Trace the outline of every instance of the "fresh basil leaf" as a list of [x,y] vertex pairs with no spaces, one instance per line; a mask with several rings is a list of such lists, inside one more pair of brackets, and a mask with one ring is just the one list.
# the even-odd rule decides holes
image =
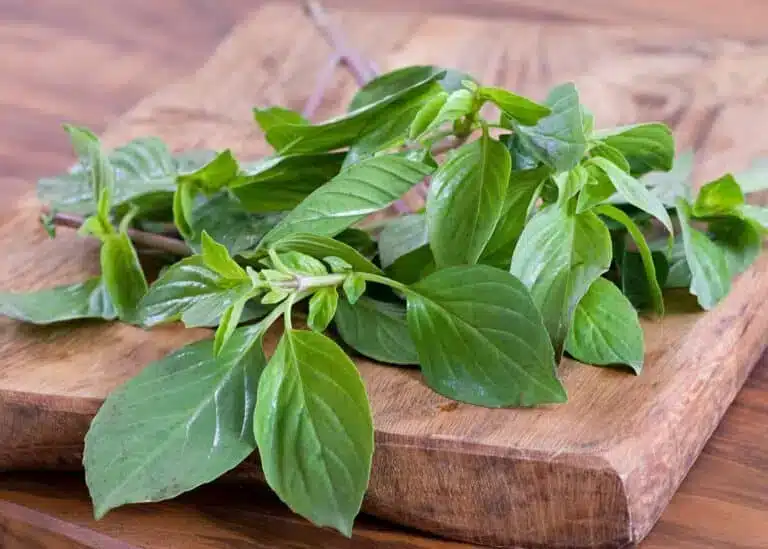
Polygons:
[[412,214],[400,216],[394,219],[386,225],[379,235],[379,254],[382,267],[386,269],[399,258],[423,246],[427,245],[429,240],[428,235],[426,218],[424,214]]
[[229,149],[220,153],[208,163],[191,172],[185,173],[180,173],[177,178],[177,184],[188,184],[201,189],[208,193],[217,191],[229,185],[237,178],[240,168],[238,163]]
[[673,166],[675,151],[674,138],[668,126],[662,123],[644,123],[594,132],[594,136],[603,142],[619,151],[626,159],[630,166],[630,174],[637,177],[653,171],[669,171]]
[[[377,77],[368,82],[355,94],[348,107],[350,113],[393,97],[427,80],[436,78],[447,81],[454,71],[433,66],[407,66],[388,72]],[[448,89],[449,92],[461,87],[459,82],[454,89]],[[454,84],[447,82],[449,86]]]
[[75,153],[80,158],[87,163],[89,159],[91,148],[100,146],[100,141],[97,135],[87,128],[68,124],[63,124],[63,128],[68,134]]
[[237,300],[229,307],[225,311],[220,320],[220,322],[215,333],[213,351],[214,356],[218,357],[226,345],[233,335],[241,318],[245,306],[247,301],[250,296],[246,295]]
[[264,238],[263,243],[272,243],[292,233],[311,233],[323,236],[333,236],[369,215],[390,205],[432,171],[428,166],[399,157],[388,155],[369,158],[347,168],[329,182],[312,193],[300,204],[283,218]]
[[361,229],[350,227],[335,235],[334,239],[351,247],[364,257],[369,260],[373,259],[378,252],[378,248],[370,233]]
[[426,217],[431,248],[438,266],[445,266],[476,263],[490,239],[499,221],[511,171],[511,157],[504,145],[484,134],[481,138],[457,149],[454,155],[438,168],[432,179],[426,206]]
[[617,166],[623,171],[630,174],[631,168],[628,161],[619,150],[603,142],[598,142],[593,145],[589,152],[590,157],[601,157],[606,159]]
[[146,367],[143,371],[110,394],[93,420],[85,440],[84,462],[87,482],[97,519],[103,517],[109,510],[128,503],[160,501],[170,499],[217,478],[237,465],[255,450],[252,421],[256,389],[265,361],[259,342],[262,328],[252,326],[237,330],[219,356],[214,358],[212,339],[193,343]]
[[94,318],[99,319],[112,320],[116,318],[117,314],[100,277],[95,277],[85,282],[23,293],[0,292],[0,315],[29,323],[42,325],[73,320]]
[[213,239],[225,246],[232,256],[255,249],[266,234],[284,218],[285,214],[281,212],[267,213],[252,213],[247,211],[241,203],[228,192],[224,191],[196,204],[193,208],[190,219],[192,234],[187,238],[187,242],[193,250],[197,251],[201,250],[201,237],[203,231],[207,232]]
[[324,335],[312,331],[287,330],[283,335],[261,378],[254,415],[254,432],[266,481],[279,497],[294,511],[319,526],[331,526],[347,536],[351,535],[354,518],[359,512],[370,475],[374,441],[372,414],[363,382],[356,367],[340,347]]
[[580,192],[588,182],[589,174],[583,166],[579,165],[566,172],[562,172],[554,176],[553,179],[558,188],[558,203],[565,208],[570,200]]
[[404,284],[413,284],[436,270],[436,266],[434,256],[429,245],[424,245],[413,250],[397,258],[390,266],[386,268],[386,273],[388,277]]
[[[170,267],[154,282],[140,302],[138,315],[143,326],[150,327],[167,322],[182,320],[187,327],[213,326],[218,324],[221,316],[233,303],[249,292],[253,288],[250,279],[239,281],[227,280],[206,265],[200,255],[183,259]],[[254,317],[263,316],[263,307],[260,315],[255,309],[247,316]],[[248,303],[251,310],[252,303]]]
[[242,165],[240,177],[230,187],[231,192],[236,196],[246,211],[257,213],[274,212],[292,209],[311,193],[339,173],[346,153],[321,153],[316,154],[277,156],[255,163]]
[[176,188],[173,199],[173,215],[174,223],[180,235],[189,241],[194,235],[194,231],[191,225],[192,212],[194,208],[196,190],[191,184],[179,184]]
[[673,234],[673,226],[665,205],[654,195],[639,181],[626,173],[614,164],[606,159],[597,157],[589,161],[595,165],[603,171],[611,180],[619,194],[631,204],[639,209],[652,215],[662,222],[669,232]]
[[760,228],[753,222],[736,217],[723,217],[711,221],[708,225],[708,231],[711,238],[720,249],[724,252],[730,275],[732,278],[748,269],[761,253],[763,238]]
[[309,125],[309,121],[305,119],[302,115],[293,110],[278,106],[263,108],[253,108],[254,119],[264,133],[268,133],[272,128],[286,124],[297,125]]
[[[362,255],[358,251],[347,244],[331,238],[308,233],[294,233],[283,237],[270,244],[270,247],[279,253],[290,251],[300,252],[318,258],[333,256],[340,258],[350,265],[354,271],[376,274],[382,274],[382,271]],[[256,258],[258,254],[253,254],[246,256],[249,260]]]
[[249,280],[249,277],[245,270],[235,261],[231,257],[226,247],[220,244],[210,237],[207,232],[203,231],[201,241],[202,257],[203,261],[208,268],[216,272],[223,278],[236,281],[243,280]]
[[764,229],[768,229],[768,208],[763,207],[750,204],[745,204],[739,208],[739,213],[743,216],[757,223]]
[[642,370],[644,358],[644,337],[637,313],[631,303],[614,284],[603,278],[598,278],[592,284],[575,309],[571,326],[566,344],[566,351],[577,360],[586,364],[602,366],[627,365],[637,374]]
[[499,137],[499,141],[503,143],[510,152],[513,161],[512,164],[514,170],[527,170],[537,168],[541,164],[537,158],[532,155],[522,142],[520,138],[516,133],[510,134],[503,134]]
[[628,231],[635,243],[642,259],[652,304],[655,311],[658,315],[664,315],[664,304],[662,292],[658,279],[651,251],[645,238],[639,227],[635,223],[626,213],[614,206],[606,204],[594,208],[593,212],[607,217],[622,224]]
[[418,356],[408,328],[405,307],[399,304],[376,300],[363,295],[353,306],[345,300],[339,300],[335,318],[335,324],[340,337],[345,343],[364,356],[383,363],[403,365],[418,365]]
[[[640,253],[624,249],[621,254],[620,268],[621,272],[621,290],[636,309],[642,310],[653,306],[652,286],[649,282],[644,260]],[[667,257],[663,252],[657,250],[650,253],[656,279],[656,285],[663,288],[667,283],[670,265]],[[614,250],[614,257],[619,257]],[[688,287],[688,282],[683,287]]]
[[570,325],[572,312],[592,283],[610,267],[612,255],[612,245],[609,231],[603,222],[591,211],[570,215],[558,206],[554,205],[543,208],[525,226],[511,260],[510,272],[530,290],[533,299],[541,313],[557,354],[559,357]]
[[687,150],[676,157],[672,169],[667,172],[651,172],[641,177],[641,181],[667,208],[674,208],[677,198],[683,198],[688,201],[692,200],[691,194],[692,184],[691,180],[694,166],[694,154],[691,150]]
[[538,168],[516,171],[512,171],[501,212],[500,219],[481,256],[481,262],[490,264],[504,269],[508,267],[516,243],[522,232],[527,219],[530,206],[543,182],[549,175],[550,171],[548,167],[542,166]]
[[321,261],[309,255],[292,250],[279,254],[280,260],[283,264],[290,272],[304,274],[312,276],[322,276],[327,274],[327,268]]
[[174,168],[173,172],[177,173],[191,173],[203,167],[215,159],[218,154],[218,151],[207,149],[187,149],[171,155]]
[[691,272],[687,262],[683,240],[681,236],[678,236],[669,250],[667,258],[669,265],[669,271],[663,288],[688,288],[691,284]]
[[407,321],[427,384],[440,394],[456,400],[489,407],[522,406],[566,401],[566,393],[556,374],[553,350],[543,321],[527,289],[514,277],[505,271],[482,265],[448,267],[438,271],[409,288],[408,294]]
[[311,329],[317,332],[323,332],[328,326],[336,313],[339,301],[336,287],[324,287],[317,290],[309,300],[308,324]]
[[475,109],[474,95],[468,90],[462,88],[451,93],[436,115],[421,134],[417,135],[417,138],[424,134],[437,130],[441,126],[446,123],[452,123],[467,115],[471,114]]
[[409,139],[414,140],[424,133],[436,117],[446,103],[448,97],[448,93],[443,91],[437,94],[420,106],[418,111],[411,122],[408,135]]
[[524,97],[517,95],[502,88],[494,87],[482,87],[477,91],[481,97],[492,102],[505,114],[510,118],[521,124],[528,126],[534,126],[543,118],[551,114],[552,110],[547,106],[536,103]]
[[147,291],[148,285],[133,244],[126,233],[106,235],[102,243],[100,257],[101,269],[104,285],[120,319],[132,323],[136,318],[138,304]]
[[600,204],[606,201],[614,195],[616,189],[613,183],[606,173],[595,166],[591,165],[586,165],[586,170],[588,174],[587,182],[581,191],[577,200],[576,213],[581,213],[587,211]]
[[363,294],[366,288],[366,281],[357,273],[352,273],[345,278],[343,284],[343,289],[349,303],[354,305]]
[[718,179],[707,183],[700,188],[695,202],[694,202],[692,211],[694,217],[704,217],[715,216],[732,213],[745,203],[745,198],[738,183],[731,174],[726,174]]
[[433,84],[442,73],[434,73],[421,79],[409,86],[401,89],[397,92],[367,104],[346,114],[315,125],[300,123],[286,123],[273,125],[266,132],[266,140],[282,154],[318,152],[329,151],[351,145],[359,139],[363,131],[371,129],[374,120],[380,120],[396,101],[411,99],[425,93],[434,91]]
[[551,113],[538,121],[535,125],[515,125],[520,143],[528,153],[557,171],[568,171],[578,164],[586,152],[587,144],[578,93],[573,84],[567,83],[553,89],[544,104],[551,109]]
[[328,256],[323,258],[324,263],[328,265],[332,273],[336,273],[338,274],[351,272],[353,268],[349,263],[342,259],[336,256]]
[[722,249],[705,235],[691,226],[691,207],[684,199],[678,199],[677,210],[681,228],[686,258],[691,274],[690,292],[697,297],[699,305],[706,310],[714,308],[730,291],[731,283],[730,271],[727,258]]

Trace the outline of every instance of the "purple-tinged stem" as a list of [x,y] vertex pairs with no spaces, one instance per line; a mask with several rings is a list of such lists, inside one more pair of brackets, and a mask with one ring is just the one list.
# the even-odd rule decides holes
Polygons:
[[340,62],[341,58],[338,54],[334,54],[318,76],[316,85],[306,102],[302,113],[305,118],[312,119],[320,105],[327,90],[336,68]]

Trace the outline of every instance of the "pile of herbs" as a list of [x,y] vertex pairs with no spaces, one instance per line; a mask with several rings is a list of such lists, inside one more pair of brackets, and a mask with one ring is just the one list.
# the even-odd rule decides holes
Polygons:
[[[638,315],[662,316],[666,289],[687,288],[703,309],[711,309],[727,295],[733,278],[757,259],[768,222],[768,210],[746,204],[743,190],[731,174],[703,185],[695,197],[690,182],[691,154],[676,157],[671,131],[659,122],[599,130],[572,83],[557,86],[541,104],[501,88],[483,86],[466,75],[430,66],[410,66],[383,75],[361,87],[344,114],[317,125],[282,107],[258,108],[252,113],[275,154],[257,161],[240,161],[229,150],[172,152],[158,138],[139,138],[111,151],[104,150],[98,137],[84,128],[66,126],[79,161],[67,173],[39,181],[39,196],[52,212],[43,219],[48,227],[60,212],[84,217],[80,233],[101,240],[101,276],[78,284],[25,294],[1,294],[2,314],[37,325],[92,317],[128,323],[142,329],[173,322],[215,328],[215,336],[189,345],[150,365],[106,398],[85,440],[84,467],[97,518],[122,504],[169,499],[223,475],[257,450],[268,485],[295,513],[349,535],[368,484],[374,447],[372,414],[363,381],[350,355],[361,355],[387,365],[420,367],[426,385],[449,399],[485,407],[523,407],[566,402],[567,395],[556,370],[564,354],[590,365],[624,367],[628,375],[641,373],[645,345]],[[136,246],[170,241],[177,245],[164,246],[166,265],[150,285]],[[422,209],[404,212],[402,196],[424,191]],[[263,351],[264,335],[273,324],[280,340],[270,358]]]

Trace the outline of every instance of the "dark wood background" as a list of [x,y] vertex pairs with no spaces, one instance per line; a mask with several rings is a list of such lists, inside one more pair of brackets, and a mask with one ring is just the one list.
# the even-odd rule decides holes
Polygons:
[[[136,0],[130,1],[0,0],[0,191],[0,211],[8,208],[17,194],[31,186],[38,177],[62,169],[72,161],[69,143],[59,126],[69,120],[99,130],[147,94],[198,67],[237,21],[259,4],[242,0]],[[464,547],[394,529],[377,521],[363,520],[352,541],[316,529],[289,514],[270,494],[213,486],[170,504],[136,507],[119,511],[100,524],[90,522],[88,500],[78,477],[5,474],[0,481],[0,546],[6,548],[134,547],[368,547]],[[768,368],[765,359],[756,369],[656,527],[640,549],[766,549],[768,543]],[[765,39],[768,3],[758,0],[680,0],[676,1],[600,0],[537,2],[533,0],[426,0],[422,3],[402,0],[361,0],[355,4],[359,10],[452,10],[456,12],[562,22],[590,20],[608,25],[641,22],[696,28],[709,34],[755,43]],[[327,1],[328,8],[347,4],[342,0]],[[754,70],[768,70],[766,63]]]

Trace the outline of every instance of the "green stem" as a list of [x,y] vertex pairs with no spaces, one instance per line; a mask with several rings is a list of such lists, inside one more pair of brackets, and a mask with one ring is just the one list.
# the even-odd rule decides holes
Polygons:
[[380,275],[369,273],[357,273],[360,277],[367,281],[382,284],[388,286],[401,292],[406,293],[410,291],[408,286],[399,282]]

